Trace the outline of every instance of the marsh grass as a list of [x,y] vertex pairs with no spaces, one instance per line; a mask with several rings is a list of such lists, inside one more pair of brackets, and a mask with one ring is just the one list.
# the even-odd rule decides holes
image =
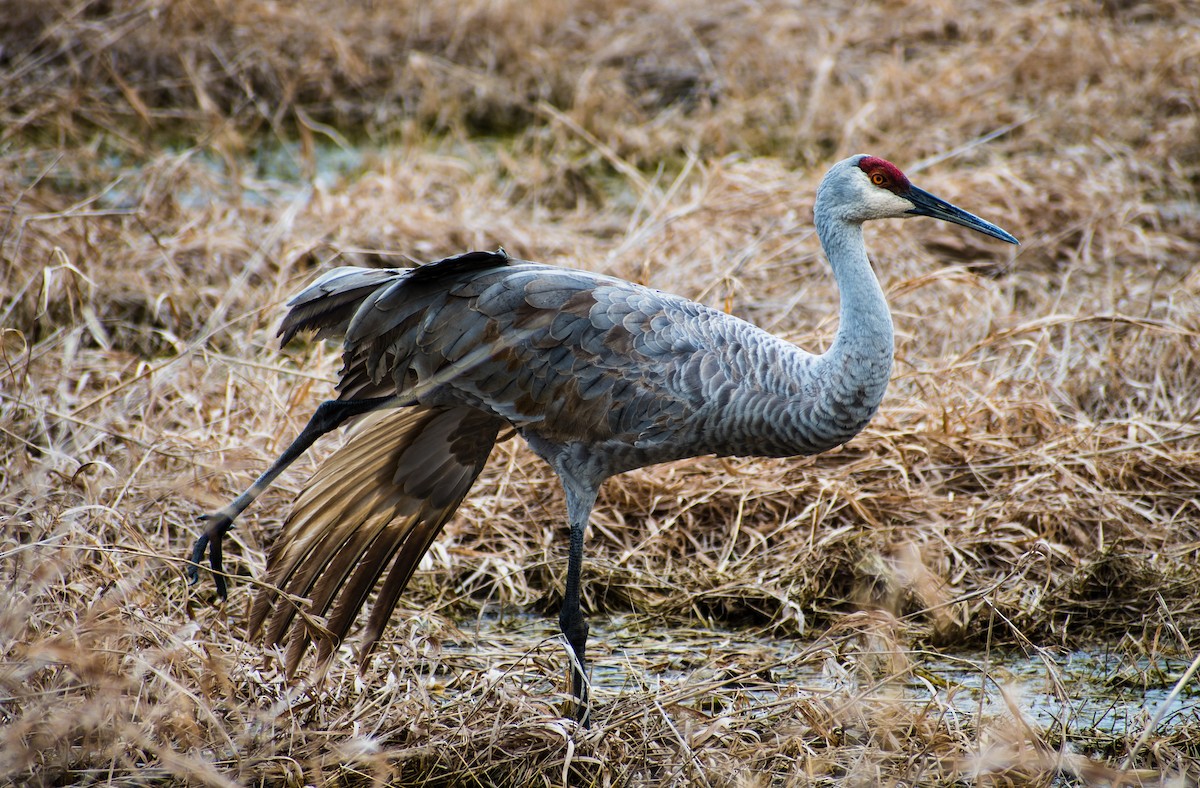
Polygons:
[[[16,783],[534,785],[1196,784],[1200,723],[1192,717],[1120,732],[1037,725],[1010,689],[999,712],[964,714],[921,663],[928,650],[1040,657],[1054,683],[1063,653],[1093,643],[1115,644],[1130,660],[1192,659],[1200,625],[1200,202],[1200,13],[1192,3],[865,4],[590,2],[308,3],[54,0],[3,4],[0,43],[0,437],[0,775]],[[850,445],[809,460],[693,460],[627,473],[606,485],[589,533],[585,602],[596,630],[596,727],[582,732],[563,717],[566,660],[552,629],[565,560],[563,503],[554,477],[517,440],[505,443],[414,579],[382,648],[360,673],[348,649],[325,674],[290,686],[260,644],[241,639],[246,605],[287,505],[329,447],[318,446],[235,529],[229,567],[241,576],[226,607],[183,581],[196,515],[222,505],[268,463],[332,389],[337,350],[306,341],[277,350],[273,335],[286,298],[319,270],[338,263],[400,264],[498,244],[517,256],[614,273],[724,307],[809,348],[822,348],[836,329],[836,294],[810,227],[812,193],[827,163],[862,149],[898,160],[925,187],[1012,230],[1024,243],[1013,252],[954,228],[919,222],[870,227],[867,238],[898,324],[896,375],[879,417]],[[353,143],[367,152],[337,177],[319,177],[327,150]],[[255,165],[260,148],[294,160],[285,182]],[[514,611],[545,626],[510,626]],[[1186,675],[1159,679],[1194,693]]]

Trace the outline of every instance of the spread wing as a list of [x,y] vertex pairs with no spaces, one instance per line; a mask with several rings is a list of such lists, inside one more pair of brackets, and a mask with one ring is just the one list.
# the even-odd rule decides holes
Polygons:
[[[287,638],[286,669],[292,675],[311,640],[318,640],[318,658],[324,661],[348,634],[359,612],[386,571],[362,638],[361,655],[364,659],[376,643],[403,590],[429,545],[459,506],[485,464],[503,422],[471,408],[446,409],[414,407],[370,413],[355,426],[346,444],[325,462],[300,494],[269,554],[267,582],[283,592],[283,598],[273,589],[263,589],[254,601],[248,628],[252,637],[266,624],[266,640],[281,645]],[[303,625],[293,626],[296,616],[302,613]]]

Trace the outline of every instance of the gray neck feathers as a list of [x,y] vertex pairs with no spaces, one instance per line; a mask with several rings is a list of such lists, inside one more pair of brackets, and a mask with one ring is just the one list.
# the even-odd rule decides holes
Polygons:
[[820,240],[829,259],[840,293],[839,327],[833,345],[814,361],[814,377],[822,382],[819,409],[830,415],[829,432],[831,439],[847,440],[864,427],[881,402],[889,380],[894,352],[894,331],[890,313],[881,287],[868,259],[863,239],[861,223],[830,214],[818,199],[815,221]]

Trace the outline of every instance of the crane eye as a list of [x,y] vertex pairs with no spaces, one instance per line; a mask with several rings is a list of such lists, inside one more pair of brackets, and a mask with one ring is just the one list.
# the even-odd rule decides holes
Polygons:
[[887,183],[887,179],[885,175],[881,173],[877,172],[871,175],[871,181],[874,185],[883,187]]

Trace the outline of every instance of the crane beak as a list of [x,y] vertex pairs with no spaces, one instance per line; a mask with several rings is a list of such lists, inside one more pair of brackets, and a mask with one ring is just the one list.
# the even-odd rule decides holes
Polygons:
[[906,213],[913,215],[931,217],[960,225],[1012,244],[1019,244],[1018,240],[1012,235],[1004,230],[931,194],[912,185],[903,196],[913,203],[913,208]]

